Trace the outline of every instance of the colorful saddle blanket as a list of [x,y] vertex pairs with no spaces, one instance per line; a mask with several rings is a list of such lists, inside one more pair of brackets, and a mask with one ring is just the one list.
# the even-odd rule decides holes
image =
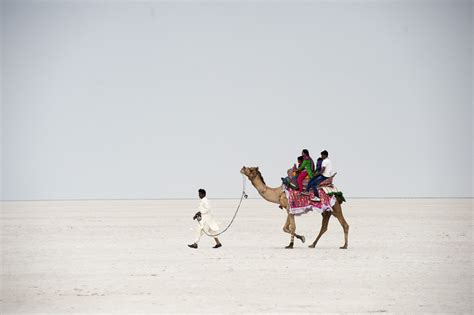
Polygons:
[[319,202],[312,201],[311,199],[314,198],[314,193],[312,192],[308,195],[302,194],[298,192],[298,190],[289,189],[285,189],[285,193],[289,202],[289,213],[299,216],[300,215],[308,213],[310,211],[316,211],[322,213],[325,211],[332,211],[332,207],[336,202],[336,197],[332,194],[328,195],[330,189],[335,191],[333,192],[338,192],[336,187],[326,187],[318,188],[320,200]]

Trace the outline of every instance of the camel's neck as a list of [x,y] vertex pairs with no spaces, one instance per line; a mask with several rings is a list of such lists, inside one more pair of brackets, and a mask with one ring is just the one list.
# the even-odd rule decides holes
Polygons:
[[251,181],[254,187],[256,188],[260,195],[264,194],[268,188],[266,185],[258,175],[256,178],[255,178]]
[[257,190],[258,192],[265,200],[276,203],[280,203],[281,188],[280,187],[276,188],[272,188],[267,186],[266,185],[259,176],[258,176],[251,180],[252,184]]

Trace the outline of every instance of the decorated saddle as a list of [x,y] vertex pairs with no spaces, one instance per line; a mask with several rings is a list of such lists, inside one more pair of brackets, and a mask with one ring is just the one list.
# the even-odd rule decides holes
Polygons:
[[[309,212],[310,211],[315,211],[322,213],[325,211],[332,211],[332,207],[338,200],[340,204],[345,201],[345,199],[342,192],[337,189],[333,184],[333,179],[336,173],[332,176],[319,184],[317,187],[320,201],[313,201],[314,195],[312,191],[308,194],[303,194],[298,191],[298,187],[296,183],[296,178],[293,183],[295,169],[293,168],[288,171],[288,180],[283,186],[283,188],[289,203],[289,213],[296,215],[301,215]],[[303,182],[303,190],[305,191],[310,178],[306,178]]]

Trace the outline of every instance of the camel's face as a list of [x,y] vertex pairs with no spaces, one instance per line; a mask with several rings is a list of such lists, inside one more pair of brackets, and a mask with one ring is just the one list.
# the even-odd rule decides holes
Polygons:
[[258,167],[247,167],[243,166],[240,172],[245,175],[250,179],[252,180],[253,179],[257,176],[258,172]]

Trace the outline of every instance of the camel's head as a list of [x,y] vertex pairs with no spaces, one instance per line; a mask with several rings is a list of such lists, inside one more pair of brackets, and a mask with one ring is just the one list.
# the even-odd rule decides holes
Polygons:
[[248,177],[252,176],[250,175],[255,175],[258,170],[258,167],[249,167],[243,166],[241,170],[240,169],[240,173],[246,175]]
[[258,176],[262,177],[258,167],[247,167],[243,166],[240,172],[245,175],[251,180],[255,179]]

